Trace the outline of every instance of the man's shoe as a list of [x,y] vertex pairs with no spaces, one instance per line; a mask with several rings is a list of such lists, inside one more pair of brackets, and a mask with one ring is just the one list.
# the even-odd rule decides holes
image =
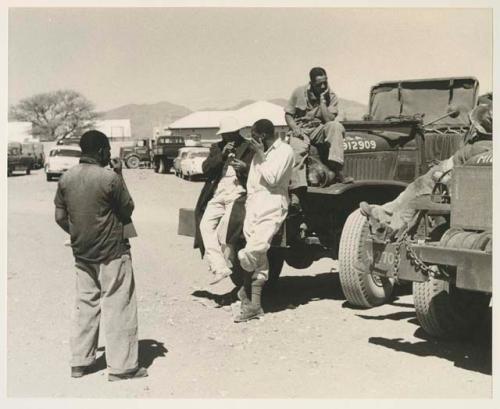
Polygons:
[[235,323],[245,322],[250,320],[253,319],[257,319],[264,315],[264,311],[261,307],[251,303],[250,303],[246,305],[242,304],[241,312],[239,316],[237,316],[234,320]]
[[246,253],[243,249],[238,252],[238,256],[240,263],[240,265],[245,271],[249,272],[253,272],[254,271],[254,267],[250,261]]
[[349,176],[345,176],[342,171],[338,171],[336,172],[335,181],[338,183],[349,184],[354,182],[354,178]]
[[96,360],[94,360],[91,364],[84,366],[72,366],[71,369],[71,377],[75,378],[79,378],[90,373],[90,372],[96,364]]
[[108,374],[108,381],[112,382],[117,381],[134,379],[143,378],[148,376],[148,373],[146,368],[141,367],[134,371],[129,373],[119,374]]

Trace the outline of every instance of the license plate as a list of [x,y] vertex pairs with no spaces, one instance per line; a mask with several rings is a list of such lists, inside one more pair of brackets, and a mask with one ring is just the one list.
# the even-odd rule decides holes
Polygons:
[[370,269],[375,274],[387,276],[392,275],[396,258],[396,253],[395,248],[393,243],[385,244],[380,243],[376,243],[368,239],[366,249],[367,247],[367,258],[371,264]]

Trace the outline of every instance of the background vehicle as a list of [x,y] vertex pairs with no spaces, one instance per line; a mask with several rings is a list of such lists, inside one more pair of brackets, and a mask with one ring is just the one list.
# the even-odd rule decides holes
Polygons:
[[29,175],[31,170],[34,166],[34,158],[28,155],[23,151],[23,147],[21,143],[17,142],[8,142],[8,160],[7,166],[8,176],[12,175],[14,171],[22,171]]
[[152,151],[155,144],[155,140],[147,138],[134,141],[134,146],[121,146],[119,154],[120,159],[124,162],[127,167],[133,169],[138,168],[142,163],[149,167],[152,163],[153,151]]
[[413,282],[413,297],[418,320],[423,329],[432,336],[449,338],[464,337],[472,334],[475,327],[481,324],[488,311],[492,290],[492,153],[484,153],[472,158],[467,164],[454,168],[449,191],[446,186],[435,185],[435,194],[421,199],[416,207],[419,212],[415,223],[409,227],[404,236],[389,243],[380,243],[367,236],[366,240],[368,252],[366,261],[371,275],[402,281]]
[[185,146],[185,141],[183,137],[179,136],[160,136],[157,140],[155,145],[152,150],[153,154],[153,160],[154,171],[157,173],[165,173],[169,172],[173,165],[173,160],[177,157],[179,149]]
[[[279,278],[284,260],[292,267],[300,269],[309,267],[314,261],[326,257],[339,260],[339,272],[343,291],[348,301],[354,305],[372,306],[384,303],[392,294],[394,281],[384,277],[375,279],[360,267],[359,259],[367,250],[365,245],[360,245],[360,233],[345,221],[358,208],[361,200],[374,204],[383,204],[395,198],[414,179],[428,170],[433,161],[448,158],[457,150],[469,128],[468,112],[474,107],[477,97],[478,82],[474,77],[451,78],[381,82],[371,88],[369,103],[369,111],[364,121],[343,121],[346,132],[344,145],[345,155],[345,174],[355,177],[354,184],[335,184],[328,187],[308,187],[303,214],[290,211],[282,231],[277,235],[269,252],[270,270],[270,281]],[[187,223],[186,210],[182,209],[179,230],[183,234],[191,234],[181,223]],[[239,274],[232,274],[233,281],[240,283]],[[300,229],[304,221],[308,224],[308,230]]]
[[33,168],[35,169],[39,169],[43,167],[45,162],[44,146],[41,142],[35,141],[30,142],[24,142],[22,145],[23,152],[24,152],[29,156],[33,157],[34,161]]
[[75,145],[61,145],[53,148],[49,151],[49,155],[45,164],[46,181],[51,181],[55,177],[59,176],[70,168],[78,164],[81,153],[80,147]]
[[174,159],[172,168],[173,168],[175,176],[181,176],[181,164],[182,160],[186,158],[188,153],[189,149],[188,147],[184,147],[179,149],[177,157]]
[[184,158],[181,155],[180,164],[180,176],[189,180],[192,180],[193,177],[203,175],[202,164],[209,155],[209,148],[203,147],[186,147],[182,155],[186,154]]

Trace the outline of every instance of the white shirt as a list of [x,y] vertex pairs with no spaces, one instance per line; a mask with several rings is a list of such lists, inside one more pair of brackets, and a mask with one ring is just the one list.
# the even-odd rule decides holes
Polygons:
[[241,195],[245,193],[245,188],[241,184],[239,180],[233,167],[228,165],[220,180],[213,197],[221,198],[222,197],[226,200],[234,200]]
[[249,196],[257,193],[266,192],[272,195],[282,195],[288,203],[288,189],[294,163],[294,156],[292,148],[287,144],[278,138],[268,150],[264,154],[264,160],[257,154],[253,157],[250,168],[247,183],[247,191]]

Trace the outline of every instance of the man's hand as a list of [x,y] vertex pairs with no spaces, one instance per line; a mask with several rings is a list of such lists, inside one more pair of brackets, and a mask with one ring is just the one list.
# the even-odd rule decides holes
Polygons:
[[112,158],[110,161],[110,165],[113,170],[119,175],[122,175],[122,162],[120,158]]
[[223,148],[222,152],[223,156],[227,156],[230,152],[234,151],[235,146],[235,142],[228,142]]
[[299,139],[303,140],[308,144],[310,144],[310,140],[309,138],[300,127],[297,127],[292,129],[293,136]]
[[264,149],[265,149],[262,141],[256,141],[258,140],[252,138],[248,140],[250,148],[254,150],[255,154],[261,157],[262,158],[264,158]]
[[326,99],[330,91],[328,87],[327,89],[320,94],[320,102],[325,102],[326,104]]
[[228,164],[231,166],[236,170],[234,171],[240,172],[245,171],[247,167],[247,165],[244,161],[234,158],[233,158],[231,162]]

